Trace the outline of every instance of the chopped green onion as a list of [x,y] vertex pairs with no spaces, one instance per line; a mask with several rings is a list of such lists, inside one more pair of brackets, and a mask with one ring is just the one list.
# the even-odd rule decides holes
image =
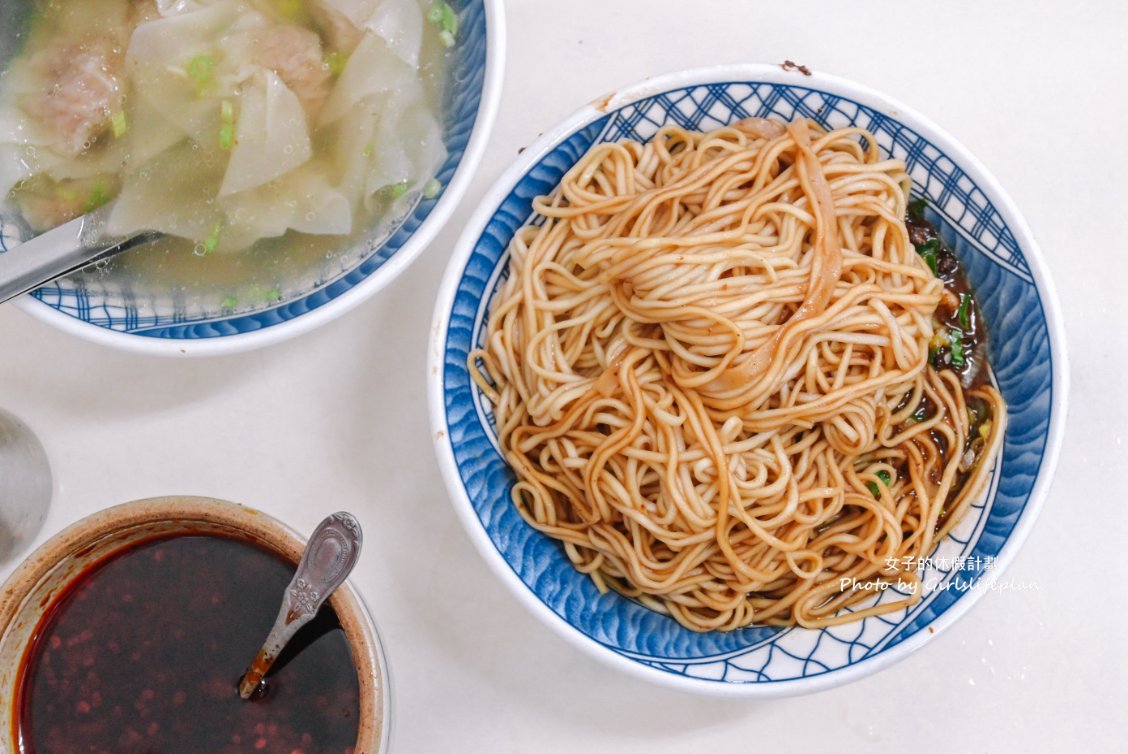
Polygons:
[[959,296],[958,320],[961,326],[965,330],[971,330],[970,317],[971,294],[967,293],[960,293]]
[[387,200],[395,200],[405,195],[407,191],[408,185],[406,181],[402,181],[398,183],[385,186],[380,190],[381,197]]
[[209,83],[212,80],[214,71],[214,61],[211,56],[206,54],[196,56],[190,60],[187,71],[190,77],[202,85]]
[[950,340],[950,344],[951,364],[958,369],[964,367],[966,363],[965,350],[962,338],[964,334],[957,330],[953,330],[953,336]]
[[924,244],[916,246],[916,250],[926,262],[934,275],[938,275],[937,254],[940,249],[940,244],[939,240],[934,238]]
[[235,143],[235,113],[233,103],[229,100],[224,100],[221,104],[221,110],[220,114],[222,124],[219,135],[219,145],[221,149],[226,150],[232,149]]
[[444,30],[445,31],[440,32],[439,38],[445,47],[450,48],[455,45],[455,39],[453,35],[449,32]]
[[[886,470],[881,470],[875,473],[878,478],[886,487],[890,486],[892,479],[890,474]],[[880,489],[877,483],[873,482],[866,482],[866,486],[873,495],[875,499],[880,499],[881,495]]]
[[215,251],[219,243],[221,233],[223,229],[223,225],[222,221],[215,222],[209,235],[205,240],[203,245],[205,253],[209,253]]
[[369,141],[366,145],[362,153],[363,157],[367,158],[372,156],[375,150],[374,142]]
[[433,199],[438,196],[442,188],[441,183],[437,180],[432,178],[425,183],[421,191],[422,195],[425,199]]
[[338,76],[343,72],[345,65],[345,59],[338,51],[334,51],[327,54],[325,58],[326,65],[331,75]]
[[453,38],[457,36],[459,27],[459,20],[457,15],[449,3],[444,2],[441,6],[441,22],[442,30]]
[[230,123],[226,123],[220,128],[219,141],[220,148],[224,150],[229,150],[233,148],[235,140],[234,133],[234,125]]
[[113,113],[111,117],[111,127],[115,138],[121,138],[128,132],[128,125],[126,113],[120,110]]
[[94,187],[85,204],[85,212],[89,213],[102,206],[108,202],[110,198],[103,183],[100,180]]
[[927,419],[927,413],[925,408],[922,404],[906,421],[906,424],[913,424],[922,422]]
[[282,298],[282,293],[280,287],[276,285],[272,288],[268,289],[263,286],[255,286],[247,293],[248,297],[257,300],[268,302],[276,302]]
[[911,219],[918,220],[923,219],[924,211],[927,206],[926,200],[922,198],[919,198],[908,203],[908,214]]
[[426,15],[428,22],[436,25],[442,22],[443,16],[443,10],[440,4],[436,4],[431,6]]
[[235,309],[238,305],[238,300],[235,296],[227,295],[221,302],[221,307],[227,310],[231,310]]

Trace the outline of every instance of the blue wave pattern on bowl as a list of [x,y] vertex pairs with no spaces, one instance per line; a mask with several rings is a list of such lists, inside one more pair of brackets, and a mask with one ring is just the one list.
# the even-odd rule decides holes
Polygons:
[[[259,330],[287,321],[313,310],[336,298],[370,276],[392,258],[426,219],[442,193],[431,200],[421,200],[377,249],[355,268],[300,298],[255,312],[203,319],[191,317],[182,305],[172,302],[172,311],[164,313],[170,302],[157,302],[162,313],[142,314],[137,304],[151,304],[88,289],[81,273],[47,285],[33,292],[33,296],[56,310],[99,327],[154,338],[189,340],[221,337]],[[451,1],[461,19],[458,43],[453,50],[444,93],[444,140],[449,155],[436,177],[445,190],[461,161],[475,124],[483,88],[487,54],[487,32],[485,8],[482,0]],[[6,235],[0,218],[0,252],[19,235],[12,227]],[[158,307],[144,306],[149,312]]]
[[[1053,385],[1049,337],[1039,294],[1015,238],[986,195],[945,153],[897,120],[851,100],[800,86],[736,82],[675,89],[614,111],[574,133],[527,171],[487,224],[462,273],[450,315],[444,355],[445,408],[451,446],[464,488],[487,534],[510,567],[540,601],[577,630],[621,655],[662,671],[721,682],[779,682],[828,673],[864,661],[913,636],[971,592],[1002,549],[1027,503],[1047,441]],[[559,545],[526,524],[510,501],[512,473],[498,452],[489,408],[469,377],[466,355],[481,342],[490,301],[506,271],[506,248],[516,229],[532,218],[531,200],[550,191],[591,144],[625,138],[645,140],[667,123],[704,131],[749,116],[814,119],[829,128],[859,125],[873,133],[884,151],[906,161],[917,193],[930,201],[927,213],[966,266],[988,324],[996,381],[1009,405],[1009,427],[986,493],[938,548],[922,577],[932,586],[913,608],[821,630],[753,628],[727,633],[698,634],[618,594],[601,595],[589,579],[572,568]],[[893,589],[854,609],[902,597]]]

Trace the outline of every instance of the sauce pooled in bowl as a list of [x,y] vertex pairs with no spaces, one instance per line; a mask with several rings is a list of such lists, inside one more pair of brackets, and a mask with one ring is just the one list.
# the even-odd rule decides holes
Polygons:
[[358,673],[344,632],[329,604],[292,641],[271,670],[267,694],[254,702],[242,701],[236,691],[237,681],[274,621],[281,596],[295,567],[275,553],[244,540],[214,535],[181,535],[146,541],[109,556],[75,579],[45,615],[24,660],[18,694],[18,731],[23,754],[130,754],[278,752],[285,754],[352,753],[357,739],[359,708]]

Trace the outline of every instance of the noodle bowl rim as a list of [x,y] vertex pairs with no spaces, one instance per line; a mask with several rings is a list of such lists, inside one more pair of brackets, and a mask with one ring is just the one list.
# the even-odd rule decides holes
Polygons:
[[[457,241],[443,277],[435,307],[428,358],[428,398],[434,447],[449,499],[476,548],[498,578],[554,632],[595,659],[645,680],[684,691],[715,696],[775,698],[812,693],[855,681],[895,664],[932,640],[969,611],[1011,563],[1036,520],[1047,495],[1059,457],[1068,405],[1069,373],[1064,324],[1056,290],[1033,234],[1014,202],[992,174],[966,147],[924,115],[865,85],[816,71],[806,75],[771,64],[739,64],[696,68],[655,76],[616,90],[581,107],[526,148],[485,193]],[[744,83],[795,86],[847,98],[898,121],[943,150],[986,195],[1010,228],[1029,268],[1047,330],[1051,363],[1051,392],[1046,443],[1036,475],[1018,519],[991,567],[981,572],[976,589],[965,591],[948,609],[906,639],[880,653],[815,676],[768,682],[735,682],[709,680],[658,670],[600,643],[558,614],[514,571],[490,537],[470,499],[453,452],[446,415],[445,363],[449,322],[460,283],[479,240],[507,198],[528,173],[563,142],[594,121],[652,96],[694,86]],[[577,571],[576,579],[589,578]]]

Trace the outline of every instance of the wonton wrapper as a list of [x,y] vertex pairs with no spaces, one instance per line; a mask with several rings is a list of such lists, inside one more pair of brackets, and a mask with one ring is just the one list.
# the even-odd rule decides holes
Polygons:
[[320,115],[319,122],[323,125],[334,123],[355,107],[360,101],[375,94],[395,91],[418,85],[416,81],[416,73],[390,52],[386,42],[372,34],[365,34],[361,42],[350,57]]
[[423,10],[415,0],[320,0],[324,5],[345,17],[360,31],[370,31],[386,42],[388,46],[403,62],[416,69],[419,65],[424,25]]
[[[238,0],[222,0],[202,8],[147,23],[137,28],[132,37],[127,55],[127,70],[137,97],[144,100],[176,129],[205,145],[218,139],[220,105],[223,99],[235,98],[240,85],[252,77],[259,69],[249,64],[251,49],[241,49],[246,30],[267,28],[269,19]],[[213,61],[212,79],[204,84],[193,79],[187,70],[192,60],[206,55]]]
[[[251,5],[260,0],[155,0],[159,15],[136,27],[128,41],[124,72],[130,83],[127,133],[75,158],[53,151],[51,134],[20,110],[18,97],[42,91],[43,83],[30,65],[21,67],[18,59],[6,78],[4,103],[0,103],[0,197],[21,181],[42,173],[60,182],[121,173],[121,189],[105,229],[111,235],[128,235],[149,230],[187,238],[220,250],[247,248],[262,238],[283,236],[289,230],[312,234],[347,235],[355,230],[355,213],[420,186],[435,173],[446,157],[440,126],[431,111],[417,71],[425,20],[417,0],[318,0],[357,26],[359,40],[316,120],[310,123],[298,97],[275,72],[256,63],[256,40],[276,21]],[[225,101],[234,112],[234,144],[226,151],[220,142]],[[123,1],[120,16],[101,23],[115,26],[125,45],[129,4]],[[209,76],[202,82],[191,76],[191,61],[203,57],[210,63]],[[314,157],[314,129],[327,154]]]
[[329,182],[325,166],[318,161],[312,161],[294,171],[270,183],[253,190],[230,197],[225,203],[227,219],[220,241],[220,248],[245,248],[261,238],[281,236],[291,229],[305,233],[323,235],[345,235],[352,231],[352,210],[349,200]]
[[273,71],[263,71],[243,94],[233,150],[225,177],[218,194],[219,198],[248,190],[269,182],[293,170],[310,159],[312,155],[312,147],[301,102]]
[[216,160],[206,158],[191,142],[185,141],[124,177],[122,189],[112,209],[106,228],[108,235],[127,236],[149,229],[198,241],[206,240],[213,232],[216,223],[221,223],[224,218],[214,199],[214,187],[223,173],[224,165]]

